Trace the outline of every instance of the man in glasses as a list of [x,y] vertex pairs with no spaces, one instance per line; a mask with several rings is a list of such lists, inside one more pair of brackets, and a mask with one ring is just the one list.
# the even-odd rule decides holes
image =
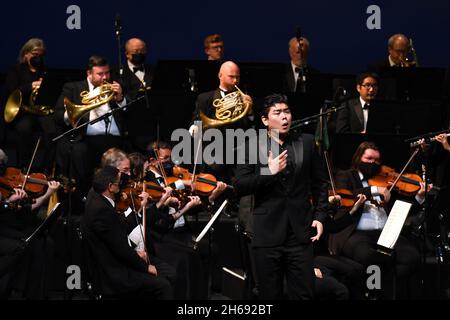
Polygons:
[[217,34],[213,34],[207,36],[204,41],[204,49],[208,60],[223,60],[224,54],[224,43],[221,37],[221,35]]
[[336,121],[336,133],[366,133],[367,129],[367,124],[369,119],[370,107],[378,92],[378,84],[379,80],[378,75],[371,73],[362,73],[356,77],[356,88],[359,94],[359,97],[348,101],[345,108],[339,111]]

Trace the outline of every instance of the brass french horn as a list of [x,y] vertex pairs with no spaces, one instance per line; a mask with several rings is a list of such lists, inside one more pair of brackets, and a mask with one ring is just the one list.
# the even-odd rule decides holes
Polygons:
[[33,89],[30,95],[28,105],[23,104],[23,95],[20,89],[14,90],[9,96],[5,106],[4,114],[4,118],[6,123],[11,123],[16,117],[20,110],[34,114],[41,115],[48,115],[53,114],[54,110],[51,106],[39,105],[34,105],[40,88],[39,86]]
[[87,91],[82,91],[80,94],[82,104],[78,105],[73,103],[65,96],[64,101],[65,108],[67,112],[68,118],[72,126],[76,127],[80,119],[89,112],[104,104],[109,102],[114,96],[114,93],[112,89],[112,85],[109,83],[104,83],[104,84],[96,88],[91,92]]
[[215,114],[216,119],[212,119],[208,117],[202,112],[200,112],[199,116],[202,123],[203,129],[214,128],[234,123],[241,119],[248,114],[251,113],[252,107],[252,103],[248,102],[244,102],[243,95],[245,94],[236,86],[237,91],[232,92],[219,99],[215,99],[213,102],[213,107],[216,109]]

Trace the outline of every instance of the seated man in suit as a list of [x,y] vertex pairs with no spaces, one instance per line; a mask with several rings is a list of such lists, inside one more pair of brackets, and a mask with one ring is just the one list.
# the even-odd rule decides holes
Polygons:
[[290,64],[286,66],[285,78],[284,81],[284,92],[300,92],[304,93],[306,90],[306,86],[308,75],[312,73],[318,73],[318,70],[311,67],[308,63],[308,58],[310,47],[310,43],[308,39],[302,36],[299,41],[296,37],[292,37],[289,42],[289,48]]
[[378,73],[382,72],[382,69],[393,67],[415,67],[416,65],[415,61],[409,61],[407,57],[408,53],[412,50],[410,39],[406,35],[398,33],[391,36],[388,40],[388,58],[378,63],[374,63],[369,66],[369,70]]
[[121,217],[115,210],[115,195],[119,192],[120,172],[116,167],[107,166],[96,171],[93,182],[93,189],[90,193],[86,205],[86,209],[81,226],[86,243],[85,247],[88,259],[92,262],[90,272],[99,293],[107,295],[122,295],[127,298],[131,295],[140,298],[173,299],[173,291],[169,281],[164,277],[159,275],[157,267],[146,257],[142,257],[129,245],[127,229]]
[[[72,144],[68,136],[58,141],[57,150],[57,165],[69,177],[69,162],[72,166],[72,173],[77,182],[81,196],[85,196],[89,189],[93,168],[97,166],[103,152],[113,146],[121,148],[125,148],[125,141],[126,132],[121,114],[122,110],[94,124],[86,126],[77,132]],[[104,83],[109,83],[109,90],[112,95],[111,99],[98,106],[87,109],[78,121],[79,125],[97,118],[116,108],[125,106],[127,101],[123,93],[122,86],[116,81],[111,81],[110,67],[106,59],[99,56],[91,56],[88,62],[86,79],[82,81],[66,83],[58,100],[55,109],[55,118],[57,123],[67,131],[73,124],[66,109],[67,99],[75,105],[82,104],[82,93],[86,92],[93,96],[98,95],[96,99],[100,99],[99,89],[105,88]],[[83,104],[85,108],[89,104]]]
[[120,70],[114,72],[114,77],[122,84],[124,93],[128,100],[134,100],[146,90],[151,88],[153,73],[152,66],[145,63],[147,52],[147,47],[145,42],[138,38],[130,38],[125,44],[126,65],[124,66],[122,75],[120,74]]
[[345,102],[345,108],[339,111],[336,117],[336,133],[366,133],[371,103],[376,97],[378,90],[378,85],[379,79],[377,75],[372,73],[362,73],[357,76],[356,81],[357,83],[356,88],[359,94],[359,97]]

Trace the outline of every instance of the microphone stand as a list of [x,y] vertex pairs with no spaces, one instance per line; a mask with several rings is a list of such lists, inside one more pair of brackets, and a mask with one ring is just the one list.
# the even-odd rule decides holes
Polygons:
[[[324,112],[298,120],[292,122],[290,129],[290,130],[294,130],[307,125],[313,122],[317,121],[317,119],[321,117],[338,111],[345,108],[347,106],[343,105],[338,107],[334,106]],[[331,101],[325,101],[325,105],[329,104],[330,102],[334,105],[335,103]]]
[[116,15],[115,24],[115,32],[117,41],[118,51],[118,60],[119,72],[119,76],[123,83],[123,72],[124,68],[123,68],[121,51],[122,47],[121,42],[121,34],[122,26],[120,20],[120,15],[118,14]]

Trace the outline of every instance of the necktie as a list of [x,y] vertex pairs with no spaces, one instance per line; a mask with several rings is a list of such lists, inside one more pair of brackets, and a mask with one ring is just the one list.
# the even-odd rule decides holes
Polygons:
[[139,66],[137,67],[133,67],[133,73],[136,73],[138,71],[142,71],[143,72],[144,71],[144,67],[143,66]]

